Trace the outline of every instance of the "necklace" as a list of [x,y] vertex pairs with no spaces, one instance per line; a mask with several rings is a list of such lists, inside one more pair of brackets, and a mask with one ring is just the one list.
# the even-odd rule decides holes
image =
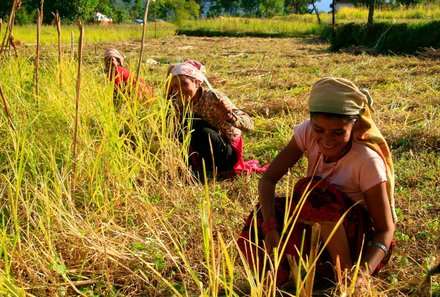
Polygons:
[[333,157],[327,157],[323,156],[323,162],[327,163],[336,162],[348,153],[352,146],[352,142],[350,140],[344,147],[342,150],[337,156]]
[[[333,158],[325,158],[320,151],[318,154],[317,162],[315,166],[315,174],[318,169],[318,165],[320,165],[320,170],[321,177],[331,183],[334,171],[338,164],[338,161],[344,157],[350,150],[352,145],[350,141],[342,150],[337,156],[332,159]],[[330,169],[328,169],[330,163],[333,163]]]

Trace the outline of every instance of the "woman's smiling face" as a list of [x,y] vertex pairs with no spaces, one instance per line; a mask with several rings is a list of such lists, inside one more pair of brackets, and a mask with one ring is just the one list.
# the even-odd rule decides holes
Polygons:
[[324,157],[338,160],[344,153],[347,147],[347,144],[351,141],[351,137],[354,123],[344,118],[333,117],[321,114],[311,117],[312,131],[312,135],[318,144],[320,151]]
[[196,95],[199,87],[200,87],[200,83],[197,80],[184,75],[176,75],[172,77],[170,85],[170,89],[171,93],[179,99],[181,98],[183,101],[188,102]]

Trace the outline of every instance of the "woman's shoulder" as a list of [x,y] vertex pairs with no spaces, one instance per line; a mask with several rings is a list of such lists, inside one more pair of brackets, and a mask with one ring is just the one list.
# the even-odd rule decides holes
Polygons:
[[131,74],[131,72],[126,68],[122,66],[118,66],[117,69],[118,74],[121,75],[126,76],[130,76]]
[[368,159],[381,158],[379,154],[371,148],[361,143],[355,142],[353,142],[352,147],[353,151],[357,156],[358,158],[363,159]]
[[351,164],[355,165],[355,167],[362,171],[365,170],[370,172],[374,172],[378,171],[383,172],[386,170],[384,161],[378,153],[364,144],[353,142],[352,147],[350,154],[347,154],[348,157],[346,161]]
[[298,135],[300,134],[306,136],[311,134],[312,128],[310,120],[311,119],[307,119],[302,122],[294,126],[294,134]]
[[225,98],[229,100],[229,99],[226,94],[225,94],[222,92],[215,89],[210,89],[202,87],[202,94],[206,97],[210,97],[220,99]]
[[309,153],[313,151],[317,151],[316,145],[317,145],[316,141],[315,140],[312,136],[312,128],[311,123],[309,119],[306,120],[299,124],[294,126],[294,136],[296,143],[301,150],[304,151],[309,151]]
[[225,106],[228,108],[234,109],[236,108],[234,104],[225,94],[221,92],[216,90],[208,89],[203,88],[202,91],[203,104],[207,105],[205,104],[212,105],[210,104],[221,106]]

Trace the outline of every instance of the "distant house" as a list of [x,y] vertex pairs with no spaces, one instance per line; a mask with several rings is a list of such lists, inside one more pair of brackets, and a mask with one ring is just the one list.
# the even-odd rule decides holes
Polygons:
[[338,11],[342,8],[346,7],[350,8],[354,7],[354,3],[353,5],[352,1],[348,0],[336,0],[335,3],[335,7],[336,11]]
[[94,20],[96,23],[104,25],[112,24],[113,23],[112,18],[110,18],[99,12],[98,11],[95,15]]

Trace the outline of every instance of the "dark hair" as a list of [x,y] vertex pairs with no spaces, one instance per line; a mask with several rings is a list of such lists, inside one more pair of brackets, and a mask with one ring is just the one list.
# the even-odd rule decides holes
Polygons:
[[358,119],[359,115],[347,115],[330,113],[322,112],[310,112],[310,117],[312,118],[323,115],[323,116],[340,119],[346,120],[347,122],[354,123]]

